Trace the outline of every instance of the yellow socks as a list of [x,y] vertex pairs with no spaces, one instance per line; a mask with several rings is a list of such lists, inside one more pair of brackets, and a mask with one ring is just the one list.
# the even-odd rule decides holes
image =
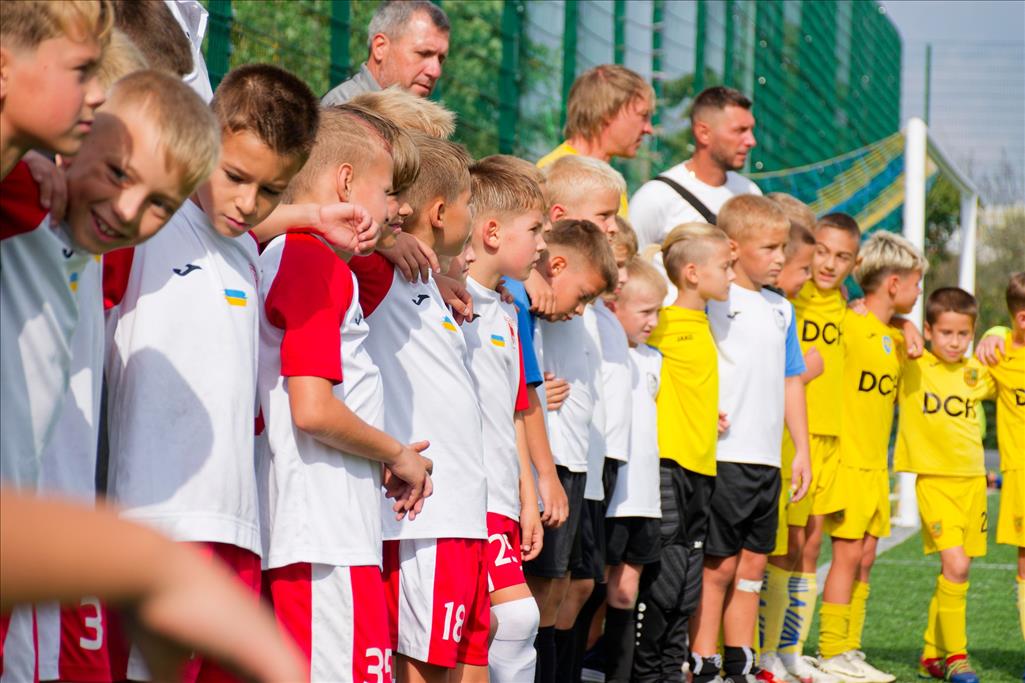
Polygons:
[[851,604],[823,603],[819,611],[820,619],[819,650],[823,659],[825,659],[839,655],[848,650],[847,644],[849,625],[851,614]]
[[[966,653],[967,649],[966,614],[967,594],[969,582],[958,584],[949,581],[941,575],[937,579],[935,598],[936,602],[935,646],[943,657]],[[932,611],[930,605],[930,616]]]
[[759,609],[759,636],[760,652],[775,652],[779,645],[781,632],[789,603],[789,585],[790,572],[771,564],[767,564]]
[[923,637],[924,643],[922,657],[926,659],[942,658],[943,654],[939,646],[937,631],[938,617],[938,604],[937,593],[934,592],[929,605],[926,630]]
[[777,650],[780,655],[787,654],[794,656],[800,656],[803,652],[803,647],[811,626],[817,595],[817,582],[815,573],[792,572],[789,578],[788,587],[789,599]]
[[862,635],[866,616],[867,602],[870,591],[870,585],[856,580],[853,585],[850,607],[850,617],[848,629],[846,650],[861,650]]
[[1020,576],[1016,576],[1017,596],[1017,604],[1019,617],[1019,621],[1022,632],[1023,638],[1025,638],[1025,577]]

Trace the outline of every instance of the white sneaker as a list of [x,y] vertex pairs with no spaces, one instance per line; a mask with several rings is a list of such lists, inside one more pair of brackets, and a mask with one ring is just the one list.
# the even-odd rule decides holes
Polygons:
[[835,656],[821,659],[818,664],[819,669],[828,673],[847,683],[868,683],[865,673],[860,666],[861,661],[854,657],[850,657],[846,652]]
[[816,667],[818,663],[814,657],[806,656],[800,656],[798,657],[781,657],[782,662],[789,673],[801,683],[842,683],[841,679]]
[[851,650],[844,654],[852,663],[860,669],[864,676],[861,680],[865,681],[865,683],[893,683],[897,678],[893,675],[882,671],[876,668],[867,662],[866,655],[862,650]]
[[789,673],[776,652],[765,652],[760,655],[759,660],[759,667],[767,671],[778,681],[786,683],[798,683],[796,679]]

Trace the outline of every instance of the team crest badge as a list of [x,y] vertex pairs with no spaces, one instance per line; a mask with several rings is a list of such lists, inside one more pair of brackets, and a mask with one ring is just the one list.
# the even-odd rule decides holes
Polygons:
[[979,374],[978,369],[973,367],[966,367],[964,371],[964,382],[969,387],[974,387],[978,384]]
[[785,314],[782,310],[778,309],[774,309],[775,316],[775,320],[777,325],[780,330],[786,330],[787,324]]
[[1013,520],[1013,525],[1016,533],[1020,535],[1025,527],[1025,517],[1020,516],[1016,516]]
[[882,348],[886,354],[890,354],[893,349],[893,342],[892,338],[888,335],[882,335]]
[[930,532],[933,538],[938,538],[943,534],[942,522],[937,521],[930,524]]
[[647,378],[648,392],[653,398],[657,395],[658,387],[658,378],[653,374],[647,372]]

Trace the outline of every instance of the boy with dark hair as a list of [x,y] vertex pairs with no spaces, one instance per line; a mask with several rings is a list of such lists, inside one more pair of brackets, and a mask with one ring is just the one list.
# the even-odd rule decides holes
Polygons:
[[919,674],[959,683],[977,683],[979,679],[969,663],[967,652],[966,613],[969,570],[972,558],[985,555],[987,540],[986,474],[978,416],[981,401],[995,398],[996,386],[989,371],[976,360],[964,358],[971,343],[979,307],[973,295],[953,286],[936,289],[926,301],[924,334],[932,345],[920,358],[905,362],[898,395],[900,416],[894,460],[895,471],[914,472],[925,553],[939,553],[941,569],[930,605]]
[[[112,307],[109,313],[108,404],[110,455],[107,491],[128,518],[151,525],[177,540],[203,543],[210,554],[221,558],[255,594],[259,592],[261,543],[253,449],[257,410],[258,278],[259,268],[256,238],[245,234],[275,208],[288,184],[307,159],[314,142],[319,111],[315,97],[301,80],[287,71],[268,65],[248,65],[230,72],[218,87],[212,106],[221,128],[221,159],[211,176],[173,218],[160,237],[135,250],[118,252],[119,268],[105,276],[105,295]],[[191,661],[187,678],[219,675],[198,659]],[[145,679],[147,674],[134,652],[128,667],[129,678]]]

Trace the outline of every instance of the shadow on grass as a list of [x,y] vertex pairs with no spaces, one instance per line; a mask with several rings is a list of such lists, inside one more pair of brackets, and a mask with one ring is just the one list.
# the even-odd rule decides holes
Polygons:
[[[969,652],[972,663],[979,675],[981,680],[987,683],[1016,683],[1022,680],[1022,675],[1025,668],[1025,653],[1007,649],[985,648],[970,648]],[[918,659],[921,651],[919,647],[872,647],[868,652],[871,663],[884,670],[894,672],[899,683],[921,680],[916,676]]]

